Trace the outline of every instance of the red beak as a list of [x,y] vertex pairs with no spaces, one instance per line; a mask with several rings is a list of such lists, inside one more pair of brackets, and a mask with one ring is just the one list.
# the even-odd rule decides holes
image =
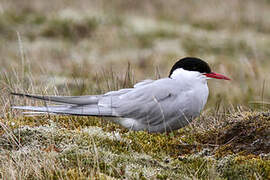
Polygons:
[[216,72],[212,72],[210,73],[205,73],[204,75],[210,78],[221,79],[227,80],[231,80],[231,79],[221,74],[215,73]]

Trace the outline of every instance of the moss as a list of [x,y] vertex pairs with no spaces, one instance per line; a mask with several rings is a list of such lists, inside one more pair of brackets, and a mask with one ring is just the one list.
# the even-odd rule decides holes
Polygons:
[[[269,160],[263,159],[256,155],[247,155],[243,151],[241,156],[234,153],[232,144],[223,145],[219,147],[213,147],[220,149],[220,156],[213,156],[213,148],[211,145],[208,150],[203,144],[193,144],[200,141],[199,134],[204,141],[209,137],[206,132],[202,134],[197,130],[187,127],[178,131],[168,134],[150,134],[146,132],[118,131],[121,136],[117,138],[113,133],[114,129],[101,128],[102,124],[98,118],[88,122],[92,125],[96,125],[101,127],[87,127],[84,124],[87,118],[61,116],[55,119],[56,123],[52,123],[49,125],[37,127],[24,127],[19,130],[15,128],[14,135],[20,139],[21,143],[21,147],[12,148],[19,151],[21,148],[30,147],[34,149],[39,149],[45,153],[54,153],[59,168],[53,171],[45,170],[43,176],[51,178],[63,177],[74,178],[96,177],[98,178],[105,177],[141,179],[150,177],[158,179],[175,178],[197,178],[201,179],[214,178],[226,179],[249,178],[255,178],[254,173],[260,177],[265,178],[269,177]],[[247,113],[244,117],[236,122],[247,121],[247,119],[266,118],[264,115],[258,114]],[[209,130],[209,135],[223,131],[223,128],[218,131]],[[233,127],[229,121],[222,127]],[[36,122],[30,118],[24,118],[30,123]],[[225,156],[229,152],[233,155]],[[189,143],[191,144],[183,144],[183,141]],[[63,124],[69,124],[66,128]]]
[[222,177],[232,179],[257,179],[255,178],[269,179],[270,175],[270,170],[269,172],[270,166],[270,161],[268,160],[263,160],[255,156],[228,156],[221,160],[220,159],[217,169],[219,173],[220,173]]
[[[218,129],[210,129],[206,131],[194,130],[189,127],[174,132],[169,134],[150,134],[146,132],[133,132],[122,128],[118,125],[113,123],[107,122],[99,118],[85,117],[51,116],[51,120],[55,122],[55,126],[69,130],[80,131],[87,127],[94,126],[100,127],[104,131],[110,133],[117,131],[122,134],[121,137],[127,140],[123,141],[115,141],[114,139],[106,138],[105,139],[97,134],[93,137],[97,145],[106,148],[111,151],[117,153],[127,153],[131,150],[140,153],[148,153],[155,157],[160,157],[160,154],[168,154],[172,157],[176,157],[180,155],[199,153],[206,148],[215,149],[214,154],[216,157],[220,157],[235,153],[260,155],[262,153],[269,153],[269,136],[267,136],[270,125],[269,121],[269,117],[259,113],[246,113],[243,117],[234,119],[233,118],[226,122]],[[19,126],[26,125],[33,127],[38,124],[48,123],[45,117],[38,117],[41,119],[36,119],[28,116],[27,118],[15,120],[13,127],[15,128]],[[59,136],[53,136],[56,142],[61,140],[55,138],[66,138]]]
[[247,154],[253,154],[258,155],[262,153],[270,153],[270,146],[269,142],[270,136],[268,136],[270,127],[270,121],[269,116],[265,115],[262,113],[253,113],[247,112],[242,114],[242,117],[238,118],[233,118],[228,121],[224,121],[223,125],[217,129],[210,130],[200,133],[200,132],[194,135],[196,137],[196,141],[205,144],[216,144],[218,148],[216,150],[216,156],[218,157],[230,154],[238,153]]

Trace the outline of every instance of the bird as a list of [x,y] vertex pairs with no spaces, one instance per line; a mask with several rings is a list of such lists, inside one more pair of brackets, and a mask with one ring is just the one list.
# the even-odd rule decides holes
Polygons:
[[207,101],[209,92],[207,80],[212,79],[230,80],[230,78],[212,71],[208,63],[201,59],[196,57],[184,57],[177,61],[172,67],[168,76],[160,79],[154,80],[147,79],[137,83],[131,88],[127,88],[108,92],[104,94],[96,95],[72,96],[54,96],[34,95],[19,93],[10,93],[13,95],[57,103],[57,105],[45,106],[14,106],[11,108],[29,111],[35,113],[39,112],[44,113],[69,115],[106,117],[112,121],[119,124],[124,127],[136,131],[146,131],[150,133],[167,133],[181,128],[186,126],[194,119],[199,116]]

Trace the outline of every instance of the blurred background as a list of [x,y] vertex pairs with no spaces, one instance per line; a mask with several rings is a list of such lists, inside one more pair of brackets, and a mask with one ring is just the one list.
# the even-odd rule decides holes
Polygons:
[[201,1],[187,0],[154,1],[136,0],[115,1],[97,0],[60,0],[56,1],[50,0],[0,0],[0,70],[1,106],[3,111],[8,111],[10,96],[7,94],[11,91],[42,94],[74,95],[95,94],[118,88],[127,87],[138,81],[149,78],[154,79],[168,76],[171,66],[179,59],[186,56],[195,56],[204,59],[211,65],[213,70],[231,77],[232,81],[209,81],[210,93],[207,108],[220,107],[228,107],[267,108],[267,104],[254,105],[252,101],[259,101],[270,102],[269,79],[270,57],[270,0],[255,1],[251,0],[205,0]]

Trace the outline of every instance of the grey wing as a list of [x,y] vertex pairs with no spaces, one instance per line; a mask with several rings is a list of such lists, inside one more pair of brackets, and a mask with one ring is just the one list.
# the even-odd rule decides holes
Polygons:
[[[186,110],[181,101],[185,102],[185,92],[180,95],[184,97],[179,98],[179,94],[175,92],[175,88],[173,83],[169,78],[159,80],[154,83],[149,84],[145,86],[142,86],[122,95],[117,98],[112,100],[112,108],[114,109],[115,113],[122,117],[126,118],[135,119],[136,121],[133,128],[137,130],[147,129],[149,131],[164,131],[169,128],[176,129],[182,127],[188,123],[183,120],[184,115]],[[179,121],[176,125],[173,123]],[[174,125],[176,127],[170,127]]]
[[145,80],[135,84],[134,87],[135,88],[136,88],[146,85],[150,84],[154,82],[154,80],[148,79]]

